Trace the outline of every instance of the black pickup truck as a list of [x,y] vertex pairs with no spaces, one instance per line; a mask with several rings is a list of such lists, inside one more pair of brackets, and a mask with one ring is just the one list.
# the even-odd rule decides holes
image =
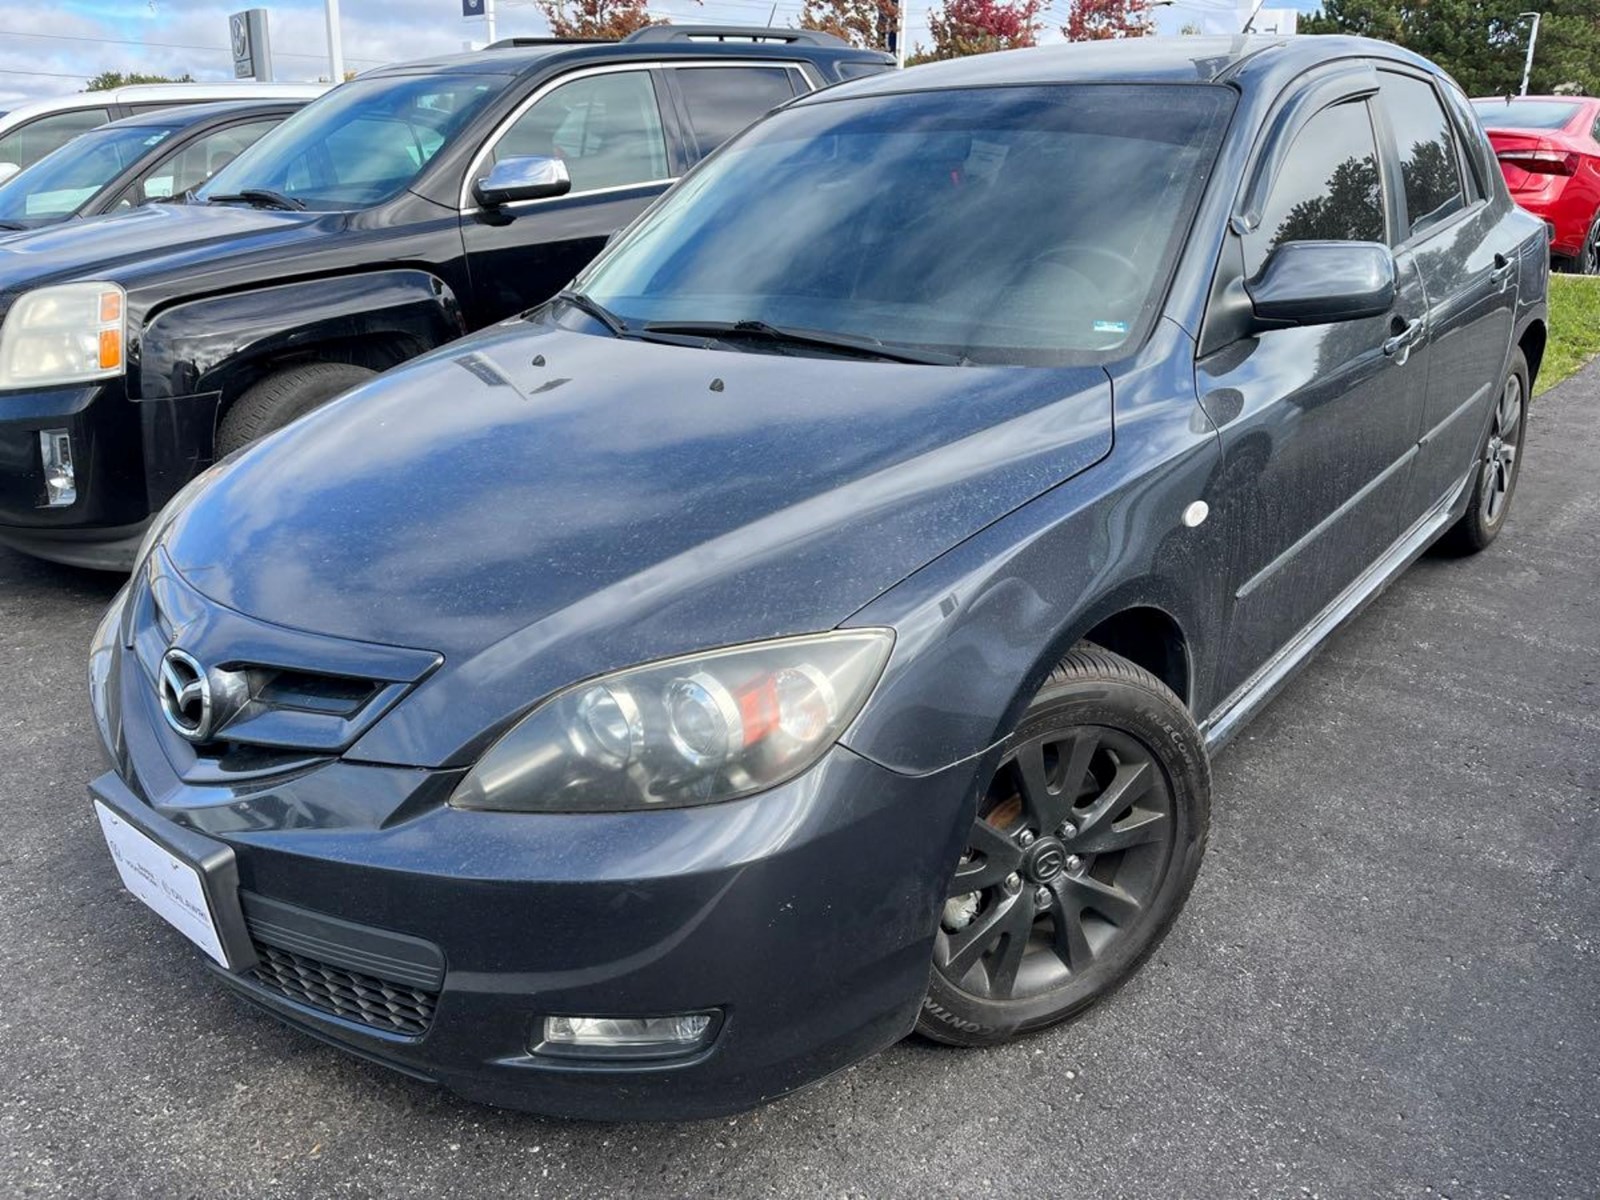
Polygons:
[[698,160],[769,109],[816,88],[893,67],[892,58],[809,31],[694,26],[648,28],[614,44],[515,39],[480,52],[378,69],[327,93],[248,149],[182,204],[154,205],[113,220],[17,235],[0,244],[0,543],[59,562],[126,570],[151,515],[207,464],[401,361],[550,298],[622,227]]

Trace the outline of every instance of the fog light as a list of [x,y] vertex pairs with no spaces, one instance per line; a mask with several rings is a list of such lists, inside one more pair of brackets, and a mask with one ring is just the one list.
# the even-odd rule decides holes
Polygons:
[[709,1043],[714,1033],[716,1014],[704,1012],[651,1018],[618,1018],[567,1016],[546,1017],[543,1027],[543,1040],[535,1049],[539,1054],[589,1058],[655,1058],[693,1053]]
[[46,487],[46,506],[61,507],[71,505],[77,496],[70,432],[64,429],[47,429],[39,432],[41,455]]

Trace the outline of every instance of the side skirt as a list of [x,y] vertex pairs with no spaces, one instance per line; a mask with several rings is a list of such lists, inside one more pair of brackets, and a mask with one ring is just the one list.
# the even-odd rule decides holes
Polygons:
[[1208,752],[1215,755],[1294,675],[1334,631],[1356,615],[1402,573],[1460,516],[1462,501],[1470,489],[1474,473],[1470,470],[1460,483],[1445,495],[1325,608],[1286,643],[1244,683],[1219,704],[1200,726]]

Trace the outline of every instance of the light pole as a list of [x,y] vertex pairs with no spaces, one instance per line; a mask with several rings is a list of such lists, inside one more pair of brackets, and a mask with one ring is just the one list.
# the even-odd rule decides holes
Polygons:
[[1529,81],[1539,27],[1542,13],[1536,12],[1523,12],[1518,15],[1519,20],[1531,18],[1532,22],[1527,47],[1524,70],[1521,81],[1520,90],[1520,95],[1528,95]]
[[326,0],[326,14],[331,81],[334,87],[344,82],[344,63],[341,38],[339,0]]

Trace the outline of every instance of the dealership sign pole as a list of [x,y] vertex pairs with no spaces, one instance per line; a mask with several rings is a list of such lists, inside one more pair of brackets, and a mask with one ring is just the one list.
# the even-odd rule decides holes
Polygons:
[[326,12],[331,83],[336,86],[344,82],[345,72],[341,38],[339,0],[326,0]]
[[273,78],[270,42],[268,34],[268,15],[266,9],[256,8],[233,14],[229,17],[230,39],[236,78],[270,82]]
[[462,14],[464,19],[484,18],[486,27],[486,44],[492,44],[496,39],[495,0],[462,0]]

